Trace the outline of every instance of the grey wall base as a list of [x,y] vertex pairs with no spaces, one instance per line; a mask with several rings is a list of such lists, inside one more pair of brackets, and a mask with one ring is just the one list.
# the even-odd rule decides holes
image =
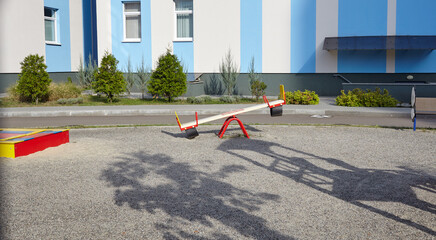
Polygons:
[[[408,102],[410,94],[409,88],[414,84],[425,83],[436,83],[436,73],[413,73],[409,74],[405,73],[384,74],[368,73],[349,73],[339,74],[355,85],[342,84],[347,82],[340,77],[336,77],[334,73],[314,73],[291,74],[281,73],[273,74],[266,73],[261,75],[261,80],[267,84],[266,95],[270,96],[279,95],[279,84],[285,85],[285,91],[294,91],[299,90],[304,91],[305,89],[314,91],[321,96],[335,96],[339,95],[341,90],[358,87],[364,89],[387,88],[392,95],[402,102]],[[223,82],[220,79],[218,73],[207,73],[203,74],[195,74],[199,81],[189,82],[187,92],[184,96],[197,96],[206,94],[211,95],[221,95],[226,93]],[[248,74],[240,74],[238,80],[234,93],[236,95],[251,95]],[[0,75],[0,93],[5,93],[8,87],[15,83],[18,79],[18,73],[5,73]],[[49,73],[51,78],[55,82],[66,82],[69,76],[74,83],[79,83],[75,72],[65,72],[63,73]],[[417,87],[417,94],[432,97],[436,97],[436,91],[433,84],[429,84],[422,87]],[[408,75],[413,75],[413,80],[406,79]],[[408,84],[410,85],[404,86],[400,84]],[[132,91],[138,91],[136,88]],[[366,83],[362,85],[358,84]]]

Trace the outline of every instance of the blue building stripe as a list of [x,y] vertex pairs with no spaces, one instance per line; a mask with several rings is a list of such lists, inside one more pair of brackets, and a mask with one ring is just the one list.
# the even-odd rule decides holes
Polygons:
[[250,67],[251,59],[254,57],[255,68],[256,72],[262,72],[262,0],[240,0],[240,57],[241,72],[248,72]]
[[316,73],[316,0],[292,0],[291,3],[291,73]]
[[[385,36],[387,33],[387,1],[373,0],[339,0],[338,33],[339,37],[350,36]],[[338,51],[338,72],[363,73],[371,72],[378,73],[386,73],[386,50],[374,51],[369,50],[367,51]]]
[[82,9],[83,23],[83,36],[84,50],[83,48],[84,53],[83,57],[85,61],[85,64],[88,64],[89,56],[91,57],[91,61],[98,63],[98,47],[97,42],[98,44],[97,37],[96,4],[96,0],[82,0],[82,5],[83,11]]
[[112,48],[112,52],[119,62],[118,67],[121,71],[126,71],[129,58],[134,71],[138,65],[140,65],[143,59],[146,66],[152,67],[151,42],[151,9],[150,0],[141,0],[141,42],[123,42],[123,2],[133,1],[131,0],[111,0],[111,14]]
[[177,56],[183,67],[184,71],[186,71],[189,73],[194,73],[194,49],[193,42],[191,41],[188,41],[184,42],[174,42],[173,45],[173,51],[176,56]]
[[[417,1],[403,0],[397,0],[396,27],[396,35],[436,35],[436,15],[434,11],[436,8],[436,1],[432,0],[421,0]],[[396,67],[396,72],[404,73],[409,72],[418,72],[422,73],[429,72],[436,72],[436,51],[422,50],[404,50],[402,51],[396,51],[396,61],[395,59]]]
[[71,43],[70,36],[70,17],[69,0],[44,0],[44,6],[52,8],[57,9],[56,16],[57,26],[57,36],[59,45],[54,45],[46,44],[46,63],[48,72],[66,72],[71,71]]

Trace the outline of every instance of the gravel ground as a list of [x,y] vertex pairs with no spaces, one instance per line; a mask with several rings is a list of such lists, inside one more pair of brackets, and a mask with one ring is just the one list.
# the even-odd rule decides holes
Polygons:
[[2,239],[436,239],[436,132],[374,128],[261,125],[247,128],[252,139],[241,138],[241,131],[232,125],[222,140],[215,136],[218,126],[199,126],[200,137],[188,141],[177,127],[157,127],[82,129],[70,130],[70,143],[16,159],[0,158],[2,197]]

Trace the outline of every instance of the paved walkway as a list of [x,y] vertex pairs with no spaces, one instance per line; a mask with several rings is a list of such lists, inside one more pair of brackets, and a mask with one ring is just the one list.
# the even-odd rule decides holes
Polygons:
[[[0,117],[48,117],[71,116],[124,116],[147,115],[173,115],[176,110],[179,115],[191,115],[197,112],[202,115],[213,114],[218,114],[232,110],[243,108],[250,104],[218,104],[212,105],[208,105],[133,105],[111,106],[76,106],[54,107],[34,107],[12,108],[0,108]],[[352,116],[403,117],[410,116],[410,108],[378,108],[356,107],[343,107],[335,105],[334,97],[321,97],[319,105],[287,105],[283,107],[283,115],[295,114],[306,115],[333,115]],[[264,114],[269,113],[269,109],[265,109],[249,112],[252,114]]]

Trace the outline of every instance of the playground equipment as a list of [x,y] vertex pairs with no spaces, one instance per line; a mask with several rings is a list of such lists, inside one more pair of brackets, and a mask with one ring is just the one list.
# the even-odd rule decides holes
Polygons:
[[195,120],[181,125],[177,112],[175,112],[177,122],[182,132],[185,131],[188,139],[192,139],[199,135],[197,129],[198,125],[213,121],[224,118],[227,118],[218,134],[219,137],[222,138],[229,124],[233,121],[237,121],[245,136],[249,139],[249,136],[245,128],[240,119],[237,118],[236,115],[260,109],[267,107],[270,108],[270,115],[273,117],[278,116],[282,116],[283,111],[282,106],[286,104],[286,99],[283,85],[280,85],[280,97],[281,99],[270,102],[267,99],[265,95],[263,98],[265,103],[240,109],[234,110],[213,116],[201,119],[198,119],[198,115],[196,111],[195,116]]
[[43,150],[50,147],[54,147],[69,142],[69,129],[50,129],[52,130],[44,129],[0,129],[0,157],[14,158],[31,154],[35,152]]

